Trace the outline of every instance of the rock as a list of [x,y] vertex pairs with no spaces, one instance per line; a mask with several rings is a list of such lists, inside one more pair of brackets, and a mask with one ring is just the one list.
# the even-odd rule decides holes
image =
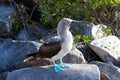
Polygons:
[[86,64],[87,65],[83,64],[85,65],[81,64],[72,64],[70,68],[64,68],[63,71],[62,71],[58,73],[55,72],[53,68],[53,67],[48,66],[45,68],[46,67],[41,68],[41,67],[28,68],[16,70],[10,73],[7,78],[6,80],[100,80],[100,73],[98,67],[94,65]]
[[14,23],[14,19],[16,14],[15,7],[14,9],[13,5],[6,4],[2,3],[0,3],[0,34],[5,33],[9,33],[12,28],[12,24]]
[[75,34],[80,35],[87,35],[90,39],[92,36],[96,39],[103,37],[105,32],[107,31],[107,26],[102,24],[96,25],[88,23],[81,23],[79,26],[75,27],[71,27],[71,29]]
[[78,63],[78,64],[82,63],[86,63],[86,61],[81,51],[80,52],[77,48],[73,47],[69,54],[68,54],[64,57],[63,58],[63,62],[70,63]]
[[4,41],[0,43],[0,69],[5,70],[9,70],[14,69],[15,66],[19,64],[22,64],[23,60],[27,58],[28,56],[29,55],[33,53],[38,51],[40,46],[41,46],[41,44],[34,41],[20,41],[7,39],[6,40],[2,40]]
[[96,54],[95,53],[90,47],[86,45],[82,42],[76,42],[75,44],[77,49],[80,50],[84,57],[87,62],[94,61],[92,60],[97,60],[102,61],[98,55]]
[[11,72],[4,72],[0,74],[0,80],[6,80],[7,75]]
[[19,32],[16,39],[19,40],[33,41],[38,40],[38,41],[42,38],[42,34],[46,32],[47,32],[47,30],[41,26],[40,25],[36,25],[28,24],[30,25],[26,25],[28,26],[26,27]]
[[108,27],[106,25],[100,24],[98,25],[94,25],[92,28],[92,37],[93,35],[95,39],[101,38],[102,37],[106,35],[104,35],[106,32]]
[[29,67],[33,67],[42,66],[51,65],[52,63],[51,64],[50,59],[46,58],[41,58],[31,57],[26,59],[25,59],[23,63],[23,64],[18,65],[17,64],[16,69],[26,68]]
[[91,62],[90,63],[90,64],[94,64],[98,66],[100,70],[100,72],[106,74],[107,75],[109,79],[107,80],[120,80],[120,68],[116,67],[116,66],[104,63],[97,61],[93,61]]
[[92,29],[93,25],[91,24],[85,23],[81,23],[80,25],[75,27],[71,27],[71,29],[74,33],[75,31],[75,34],[82,35],[86,35],[90,37],[92,36]]
[[39,23],[42,15],[41,9],[40,11],[38,4],[37,6],[34,0],[14,0],[16,3],[20,5],[21,4],[23,4],[25,6],[27,14],[29,15],[30,19],[31,20],[36,22]]
[[98,56],[100,56],[101,59],[105,62],[114,62],[112,63],[118,66],[120,65],[120,53],[119,55],[120,51],[120,40],[115,36],[111,36],[113,35],[105,37],[99,39],[93,40],[90,44],[91,49],[95,51]]
[[5,2],[9,2],[9,0],[0,0],[1,3]]
[[110,79],[105,73],[101,72],[100,76],[100,80],[110,80]]

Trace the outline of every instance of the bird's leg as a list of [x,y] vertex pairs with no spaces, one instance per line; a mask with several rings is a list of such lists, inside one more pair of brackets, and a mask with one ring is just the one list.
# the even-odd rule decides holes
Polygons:
[[55,63],[55,61],[51,61],[53,62],[55,72],[59,72],[63,70],[60,66]]
[[60,58],[60,62],[59,66],[63,68],[71,67],[69,66],[71,65],[67,63],[63,63],[62,58]]

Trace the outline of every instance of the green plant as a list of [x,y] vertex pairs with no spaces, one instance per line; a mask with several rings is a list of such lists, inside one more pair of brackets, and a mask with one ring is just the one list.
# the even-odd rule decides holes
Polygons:
[[110,29],[111,28],[107,29],[107,33],[106,31],[107,35],[112,35],[112,30]]
[[61,19],[64,17],[73,18],[74,14],[75,16],[76,11],[75,6],[76,8],[76,4],[74,3],[71,2],[73,1],[65,0],[45,0],[41,1],[37,0],[33,0],[39,5],[39,7],[42,11],[43,15],[42,13],[42,17],[41,22],[45,24],[51,24],[51,26],[55,27],[60,20]]
[[44,43],[44,40],[42,39],[39,40],[40,43]]
[[80,36],[82,35],[75,35],[75,39],[79,41],[81,41],[81,40],[86,44],[88,45],[90,42],[94,40],[94,39],[93,35],[92,37],[88,37],[87,35]]
[[103,35],[104,37],[110,35],[112,35],[112,29],[108,28],[104,34]]
[[89,44],[94,38],[93,37],[89,38],[87,35],[83,35],[82,38],[82,39],[85,44]]
[[16,19],[15,18],[13,25],[12,29],[11,29],[10,33],[9,33],[12,38],[15,38],[15,36],[17,32],[21,27],[19,21]]
[[75,39],[79,41],[81,40],[81,35],[75,35]]
[[120,0],[114,0],[115,3],[119,4],[120,2]]
[[[64,17],[66,17],[74,19],[83,20],[95,23],[102,21],[105,22],[106,19],[109,20],[111,20],[110,15],[106,15],[108,14],[105,12],[109,12],[113,10],[109,10],[112,7],[110,7],[111,5],[114,9],[114,6],[117,6],[120,2],[120,0],[34,0],[35,2],[39,7],[42,12],[42,15],[41,22],[46,25],[49,25],[50,28],[52,25],[52,28],[56,27],[56,26],[60,20],[61,19]],[[104,17],[106,18],[105,20]],[[108,9],[108,11],[106,10]]]

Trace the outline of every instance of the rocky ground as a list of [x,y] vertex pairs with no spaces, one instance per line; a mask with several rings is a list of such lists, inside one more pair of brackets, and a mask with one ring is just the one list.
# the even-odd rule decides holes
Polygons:
[[[0,80],[120,80],[120,51],[120,41],[118,37],[113,35],[106,36],[104,35],[106,32],[108,27],[107,26],[102,24],[96,25],[87,23],[81,24],[78,25],[80,26],[73,27],[71,28],[71,32],[76,34],[79,35],[87,35],[90,39],[93,35],[95,39],[96,40],[94,40],[88,45],[87,45],[82,41],[78,41],[74,38],[74,45],[70,53],[63,58],[64,62],[72,64],[70,68],[65,68],[62,72],[58,73],[54,72],[53,66],[50,61],[51,57],[57,54],[60,49],[60,45],[59,42],[52,44],[48,42],[47,44],[44,42],[41,43],[39,40],[42,39],[46,41],[46,43],[49,38],[49,37],[56,36],[56,30],[49,32],[48,31],[43,25],[39,24],[27,24],[26,27],[19,30],[14,38],[11,38],[10,33],[13,28],[14,20],[18,17],[16,8],[12,5],[7,3],[0,3]],[[73,37],[75,37],[74,35],[73,33]],[[50,46],[52,45],[53,47]]]

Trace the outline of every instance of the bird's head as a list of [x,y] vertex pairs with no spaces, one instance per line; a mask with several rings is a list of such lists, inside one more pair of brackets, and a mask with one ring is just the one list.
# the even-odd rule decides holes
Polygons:
[[58,28],[65,30],[69,30],[70,26],[68,25],[70,24],[72,20],[68,18],[64,18],[61,20],[60,21],[58,24],[57,28],[60,29]]
[[61,20],[60,21],[57,26],[58,29],[61,30],[59,29],[65,30],[69,30],[70,28],[70,27],[74,26],[78,26],[82,23],[84,22],[82,21],[73,20],[68,18],[64,18]]

